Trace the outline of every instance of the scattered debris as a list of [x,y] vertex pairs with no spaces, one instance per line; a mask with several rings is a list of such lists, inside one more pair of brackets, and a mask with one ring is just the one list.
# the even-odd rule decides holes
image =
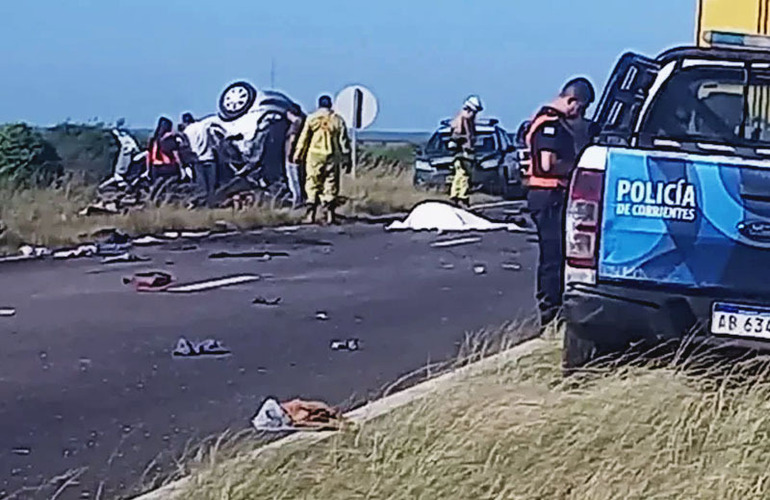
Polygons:
[[252,303],[255,304],[271,306],[275,306],[279,305],[282,299],[283,298],[279,297],[272,299],[268,299],[264,297],[260,296],[254,299]]
[[482,241],[482,238],[478,237],[471,237],[467,238],[463,238],[450,240],[437,241],[431,244],[432,247],[437,248],[443,248],[457,246],[472,244],[477,243]]
[[19,252],[22,256],[29,257],[43,257],[51,255],[51,250],[47,248],[42,246],[38,246],[34,247],[29,245],[25,245],[19,248]]
[[306,430],[310,429],[317,430],[339,430],[344,423],[344,418],[338,410],[320,401],[307,401],[296,399],[279,404],[275,398],[267,398],[263,403],[252,421],[252,425],[258,430],[272,432]]
[[31,453],[31,449],[26,447],[18,447],[13,449],[12,448],[12,453],[16,454],[17,455],[28,455]]
[[8,308],[0,308],[0,317],[10,317],[15,316],[16,312],[15,308],[6,307]]
[[100,203],[98,202],[87,206],[79,212],[79,216],[106,215],[116,215],[121,213],[116,202],[104,202]]
[[274,228],[274,232],[291,233],[296,232],[301,228],[298,226],[288,226],[284,227],[280,227]]
[[200,239],[205,238],[211,235],[211,231],[205,230],[200,231],[193,231],[181,232],[180,235],[182,238],[195,239]]
[[234,224],[230,222],[222,220],[215,221],[215,230],[219,232],[236,232],[240,229]]
[[442,269],[447,270],[451,270],[455,268],[455,265],[450,263],[441,263],[440,265]]
[[199,247],[197,245],[193,244],[185,244],[183,245],[174,246],[167,249],[170,251],[177,252],[193,251],[198,249]]
[[486,266],[482,264],[478,264],[473,267],[473,270],[476,275],[481,275],[486,274],[487,268],[486,270]]
[[505,270],[514,271],[520,271],[522,268],[521,264],[517,263],[503,263],[501,267]]
[[416,205],[404,221],[396,221],[387,226],[385,230],[405,230],[470,231],[475,230],[482,231],[499,230],[520,231],[525,229],[516,224],[497,223],[493,222],[447,203],[432,201],[428,201]]
[[177,357],[219,356],[225,356],[231,354],[231,351],[222,346],[219,341],[211,339],[207,339],[199,343],[195,344],[183,337],[178,340],[175,348],[172,353],[172,356]]
[[153,271],[149,272],[144,272],[136,273],[130,278],[123,278],[123,284],[132,284],[138,292],[152,292],[165,290],[173,283],[173,277],[167,273],[159,271]]
[[128,251],[130,247],[130,243],[100,243],[96,245],[97,247],[97,254],[101,256],[114,256],[119,255]]
[[352,338],[354,339],[342,340],[333,340],[330,345],[330,349],[337,351],[357,351],[360,347],[360,343],[359,339]]
[[89,257],[93,256],[97,254],[99,250],[96,245],[82,245],[74,249],[57,251],[52,255],[54,259],[69,259],[85,257]]
[[255,258],[262,259],[276,257],[287,257],[290,255],[286,252],[274,251],[257,251],[235,252],[228,252],[224,251],[210,254],[208,258],[213,259],[236,258]]
[[153,245],[157,245],[165,243],[166,241],[150,235],[147,235],[133,240],[132,242],[134,245],[145,246]]
[[102,261],[103,264],[125,263],[146,262],[150,261],[152,259],[145,257],[139,256],[130,252],[127,252],[122,254],[105,258]]
[[97,242],[105,244],[126,244],[130,243],[130,236],[127,234],[115,228],[103,228],[92,233],[91,235]]
[[166,291],[173,293],[190,293],[197,292],[235,285],[253,281],[257,281],[261,279],[261,276],[257,275],[242,275],[240,276],[236,276],[228,277],[207,281],[178,286],[173,288],[170,288]]
[[326,321],[329,319],[329,315],[324,311],[320,311],[316,312],[315,318],[320,321]]
[[162,233],[163,238],[168,239],[176,239],[180,237],[181,233],[177,231],[169,231],[171,232],[166,232]]

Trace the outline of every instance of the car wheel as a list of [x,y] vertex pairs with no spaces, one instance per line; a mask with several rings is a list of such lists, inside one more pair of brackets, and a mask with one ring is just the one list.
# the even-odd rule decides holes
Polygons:
[[252,108],[257,96],[257,91],[254,86],[246,82],[237,82],[228,86],[224,91],[220,97],[219,104],[219,114],[220,118],[226,121],[232,121],[246,114]]
[[564,376],[569,376],[575,373],[579,369],[583,367],[600,356],[602,352],[601,346],[597,342],[580,337],[578,327],[567,320],[565,329],[562,353],[562,369]]

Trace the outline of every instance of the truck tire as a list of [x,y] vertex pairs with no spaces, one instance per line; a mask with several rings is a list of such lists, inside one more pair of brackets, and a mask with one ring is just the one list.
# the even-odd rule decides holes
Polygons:
[[570,376],[578,369],[583,367],[591,361],[599,357],[601,349],[598,343],[581,337],[578,333],[578,327],[570,322],[566,322],[562,354],[562,369],[564,376]]

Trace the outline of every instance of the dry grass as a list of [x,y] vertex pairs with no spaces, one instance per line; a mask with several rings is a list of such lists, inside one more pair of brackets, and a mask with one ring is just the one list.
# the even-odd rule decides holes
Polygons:
[[[125,215],[81,217],[77,213],[94,199],[93,188],[77,185],[70,185],[61,189],[40,189],[12,192],[0,192],[0,251],[14,251],[22,244],[53,246],[69,245],[88,241],[93,231],[107,227],[114,227],[132,234],[157,233],[164,230],[212,229],[218,221],[225,221],[243,229],[297,223],[303,215],[300,211],[259,207],[246,210],[219,209],[215,210],[190,210],[177,206],[166,206],[135,211]],[[347,214],[378,215],[409,210],[415,204],[428,199],[445,199],[444,195],[433,192],[419,191],[412,186],[411,173],[404,169],[383,167],[376,170],[364,168],[355,179],[346,176],[342,182],[342,195],[350,201],[340,211]]]
[[760,375],[736,377],[734,364],[731,375],[696,375],[691,368],[628,368],[565,381],[560,376],[558,340],[548,340],[548,347],[515,363],[487,373],[479,373],[455,387],[352,432],[340,434],[307,450],[295,446],[255,459],[242,458],[212,466],[194,476],[193,486],[183,497],[191,499],[423,499],[538,499],[697,498],[701,499],[758,498],[770,497],[770,394],[765,360]]

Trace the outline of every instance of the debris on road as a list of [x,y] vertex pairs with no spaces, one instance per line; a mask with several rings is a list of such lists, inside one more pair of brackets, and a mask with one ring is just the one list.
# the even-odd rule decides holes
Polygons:
[[153,271],[149,272],[144,272],[136,273],[130,278],[123,278],[123,284],[132,284],[138,292],[154,292],[166,290],[173,282],[173,277],[167,273],[159,271]]
[[103,264],[126,263],[147,262],[151,260],[150,258],[139,256],[130,252],[127,252],[122,254],[114,256],[104,258],[102,261]]
[[416,205],[404,221],[396,221],[387,226],[385,230],[446,231],[488,231],[497,230],[520,231],[526,229],[516,224],[506,223],[496,223],[447,203],[432,201],[428,201]]
[[183,337],[178,340],[175,348],[172,353],[172,356],[177,357],[219,356],[225,356],[231,354],[230,350],[222,346],[220,342],[212,339],[207,339],[197,344],[195,344]]
[[205,238],[211,235],[211,231],[205,230],[200,231],[184,231],[180,233],[180,237],[184,238],[193,239],[200,239]]
[[286,252],[278,251],[258,251],[230,252],[224,251],[210,254],[208,258],[213,259],[238,258],[246,258],[269,259],[273,257],[287,257],[290,255]]
[[40,246],[36,246],[24,245],[19,248],[19,252],[22,256],[29,257],[43,257],[51,255],[51,250],[46,247]]
[[82,245],[76,248],[68,250],[61,250],[53,253],[53,259],[71,259],[85,257],[90,257],[95,255],[100,251],[96,245]]
[[169,251],[176,252],[196,251],[199,247],[197,245],[193,244],[182,244],[184,245],[179,245],[171,247],[168,248]]
[[132,242],[134,245],[145,246],[164,244],[167,241],[153,236],[148,235],[133,240]]
[[91,235],[98,243],[109,244],[125,244],[130,243],[130,236],[127,234],[115,228],[102,228],[91,233]]
[[222,220],[215,221],[215,230],[219,232],[236,232],[240,229],[234,224],[230,222]]
[[476,275],[481,275],[486,274],[487,268],[486,270],[486,266],[482,264],[478,264],[473,267],[473,270]]
[[97,243],[97,254],[106,257],[119,255],[126,252],[130,249],[130,243]]
[[302,428],[312,428],[320,430],[329,429],[337,430],[343,425],[343,418],[340,412],[336,409],[321,401],[307,401],[299,399],[295,399],[290,401],[281,403],[281,407],[286,413],[295,427]]
[[26,447],[20,447],[12,449],[12,453],[16,454],[17,455],[21,455],[25,456],[30,454],[31,453],[31,449]]
[[0,308],[0,317],[10,317],[15,316],[16,313],[16,309],[12,308]]
[[203,291],[235,285],[260,280],[262,276],[256,275],[240,275],[216,279],[207,281],[181,285],[166,290],[171,293],[191,293]]
[[335,351],[357,351],[360,347],[360,343],[359,339],[352,338],[354,339],[342,340],[333,340],[330,344],[330,348]]
[[316,312],[315,318],[320,321],[326,321],[329,319],[329,315],[324,311],[320,311]]
[[448,270],[453,270],[455,267],[455,265],[450,263],[441,263],[440,265],[441,269]]
[[483,238],[477,237],[470,237],[466,238],[454,239],[450,240],[436,241],[430,245],[434,248],[445,248],[449,247],[467,245],[481,242]]
[[501,267],[505,270],[514,271],[520,271],[522,268],[521,264],[517,263],[503,263]]
[[282,299],[281,297],[273,298],[275,299],[270,299],[260,296],[254,299],[252,303],[255,304],[271,306],[275,306],[279,305]]
[[263,403],[257,413],[252,420],[252,425],[259,431],[275,432],[286,431],[291,431],[298,430],[294,426],[288,414],[276,400],[272,398],[268,398]]

